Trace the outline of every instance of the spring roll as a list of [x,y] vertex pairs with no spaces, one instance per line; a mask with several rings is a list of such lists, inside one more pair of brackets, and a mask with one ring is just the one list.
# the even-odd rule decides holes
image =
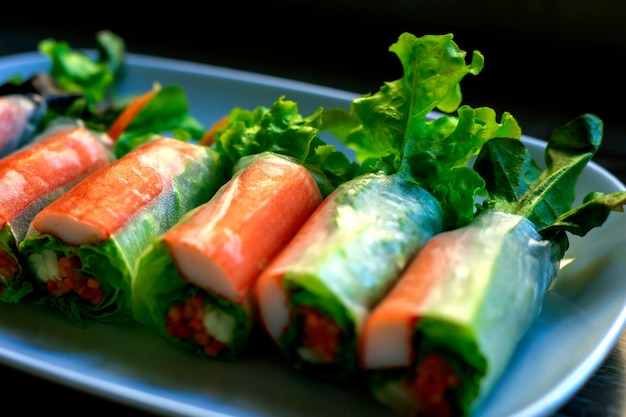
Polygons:
[[297,368],[324,377],[342,378],[353,374],[357,367],[357,335],[368,312],[387,291],[408,261],[427,240],[442,230],[442,215],[438,201],[423,189],[395,174],[369,173],[342,184],[326,198],[289,243],[261,274],[255,289],[255,301],[263,327],[285,356]]
[[468,415],[471,402],[482,392],[489,391],[504,370],[519,340],[541,309],[543,297],[556,275],[558,262],[552,257],[555,252],[552,243],[543,239],[527,218],[517,215],[489,210],[468,226],[439,234],[428,242],[411,263],[395,287],[373,311],[365,324],[360,345],[361,360],[373,393],[376,398],[404,416],[450,417]]
[[[428,239],[440,232],[465,223],[473,216],[476,197],[483,193],[484,182],[468,164],[484,143],[497,137],[520,138],[521,130],[513,117],[506,112],[498,123],[494,109],[463,106],[460,83],[467,74],[479,74],[485,62],[481,53],[475,50],[469,63],[465,59],[466,53],[458,48],[450,35],[416,37],[405,32],[390,48],[399,58],[405,71],[402,78],[386,83],[375,94],[366,94],[351,101],[349,110],[327,109],[324,113],[324,128],[352,150],[360,164],[359,176],[340,185],[315,212],[290,243],[262,274],[256,286],[255,297],[261,321],[268,334],[295,367],[311,374],[334,378],[348,377],[357,371],[357,341],[364,321],[371,309],[391,287],[409,261]],[[446,113],[430,119],[429,113],[436,109]]]
[[252,330],[254,321],[250,302],[252,289],[261,271],[287,243],[322,200],[322,195],[315,180],[304,166],[292,158],[268,152],[243,158],[235,168],[234,175],[215,195],[211,200],[186,214],[181,221],[156,239],[141,260],[132,291],[133,310],[135,319],[158,331],[175,344],[196,353],[221,360],[233,361],[241,355]]
[[504,372],[520,341],[540,313],[546,293],[557,279],[558,266],[569,245],[567,231],[582,237],[591,229],[602,225],[612,211],[624,212],[626,192],[616,192],[611,194],[589,193],[579,207],[574,207],[576,179],[601,144],[602,122],[594,115],[584,115],[553,131],[545,151],[545,170],[539,167],[520,141],[502,138],[488,142],[478,155],[474,167],[486,181],[489,194],[480,207],[475,218],[466,226],[443,232],[429,241],[411,262],[392,290],[376,307],[366,321],[359,346],[362,367],[375,397],[402,415],[438,417],[468,416],[489,393]]
[[0,301],[15,303],[31,292],[32,288],[30,282],[23,286],[22,274],[27,270],[18,251],[18,247],[24,239],[31,221],[38,212],[61,195],[86,176],[109,163],[113,160],[112,142],[106,135],[98,134],[77,124],[63,124],[54,125],[37,137],[32,143],[0,160],[0,257],[2,264],[0,271]]
[[139,257],[148,246],[152,238],[168,229],[186,212],[209,199],[224,181],[220,159],[213,149],[166,137],[158,137],[136,148],[107,166],[88,176],[34,217],[26,237],[20,246],[20,251],[27,260],[37,292],[36,304],[44,304],[60,311],[81,326],[85,318],[104,322],[127,321],[131,319],[130,298],[131,282],[135,274]]
[[0,159],[27,143],[36,135],[38,127],[47,109],[47,103],[43,100],[41,96],[34,94],[12,94],[10,95],[0,96]]

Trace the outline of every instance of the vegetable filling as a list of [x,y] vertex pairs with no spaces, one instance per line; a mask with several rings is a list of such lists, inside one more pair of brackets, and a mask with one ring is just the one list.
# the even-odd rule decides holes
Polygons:
[[57,255],[53,250],[45,250],[40,254],[33,254],[28,258],[38,279],[44,283],[48,293],[55,297],[60,297],[72,292],[93,305],[97,305],[103,300],[103,290],[100,281],[93,277],[82,277],[79,272],[82,266],[81,259],[77,256],[68,257],[64,255]]
[[3,286],[0,286],[0,293],[3,287],[7,287],[11,282],[13,282],[19,271],[19,266],[16,260],[11,254],[4,250],[0,250],[0,284]]
[[334,320],[322,314],[311,307],[302,305],[297,308],[295,312],[296,316],[302,321],[302,346],[298,350],[301,357],[305,360],[315,363],[334,363],[340,344],[342,334],[341,329]]
[[427,417],[448,417],[454,415],[452,408],[446,400],[446,394],[458,387],[460,383],[460,378],[456,372],[452,369],[440,355],[432,353],[423,357],[416,369],[411,385],[415,396],[420,405],[420,415]]
[[223,353],[233,341],[233,330],[236,326],[235,319],[221,309],[204,302],[200,293],[171,307],[168,312],[166,320],[166,331],[173,337],[183,341],[192,340],[199,345],[207,356],[215,357]]

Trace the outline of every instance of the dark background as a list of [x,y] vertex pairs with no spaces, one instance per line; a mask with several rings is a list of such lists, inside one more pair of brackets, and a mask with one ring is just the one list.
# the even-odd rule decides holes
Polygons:
[[[515,116],[526,135],[545,139],[553,129],[583,113],[595,113],[605,122],[604,144],[594,160],[626,182],[626,118],[622,115],[626,95],[623,60],[626,50],[626,3],[612,0],[506,1],[412,1],[406,0],[362,1],[334,0],[298,1],[267,0],[263,2],[206,2],[204,6],[168,3],[168,9],[160,10],[155,2],[144,14],[127,15],[130,7],[95,3],[89,13],[25,13],[24,8],[39,10],[35,5],[25,5],[16,13],[4,9],[0,13],[0,56],[36,50],[39,42],[48,37],[68,41],[72,47],[94,48],[96,31],[108,28],[124,38],[128,52],[173,58],[258,72],[361,93],[376,92],[381,85],[402,75],[399,61],[388,49],[404,31],[417,35],[451,33],[461,49],[469,52],[479,49],[485,57],[485,68],[479,75],[465,77],[462,84],[466,105],[493,107],[500,116],[506,110]],[[23,390],[36,395],[45,403],[67,401],[77,407],[63,407],[65,415],[81,415],[83,410],[99,410],[105,413],[120,412],[128,416],[129,409],[88,395],[48,384],[7,367],[0,367],[4,380],[13,386],[12,395]],[[604,389],[604,378],[613,375],[618,356],[614,351],[603,366],[582,390],[554,416],[588,416],[607,417],[606,411],[591,412],[585,398],[591,397],[618,408],[612,391]]]
[[144,15],[127,15],[128,7],[112,6],[83,16],[0,12],[0,55],[36,50],[39,41],[47,37],[66,40],[74,47],[93,47],[97,29],[111,29],[126,40],[128,52],[168,57],[253,71],[334,87],[359,93],[374,92],[384,83],[402,76],[399,61],[388,49],[405,30],[415,35],[453,33],[460,48],[468,52],[479,49],[485,57],[485,68],[479,75],[465,77],[462,86],[467,105],[493,107],[500,114],[507,110],[516,117],[527,135],[544,139],[556,127],[583,113],[593,112],[605,121],[605,139],[603,147],[595,160],[626,180],[626,170],[621,162],[626,155],[626,147],[622,143],[626,129],[622,109],[625,96],[623,60],[626,50],[626,8],[621,1],[607,0],[584,1],[580,0],[424,1],[396,0],[375,1],[321,0],[289,1],[270,0],[261,2],[208,2],[206,8],[182,4],[161,12],[150,6]]

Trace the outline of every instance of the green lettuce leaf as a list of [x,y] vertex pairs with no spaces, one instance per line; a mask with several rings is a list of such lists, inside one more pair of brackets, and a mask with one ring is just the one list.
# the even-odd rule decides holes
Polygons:
[[318,174],[315,179],[325,178],[319,183],[321,192],[326,195],[339,184],[353,177],[357,171],[358,164],[350,159],[332,145],[326,143],[318,136],[322,122],[322,109],[318,108],[314,113],[306,117],[300,114],[296,103],[283,97],[279,97],[270,108],[259,106],[252,110],[247,110],[237,107],[231,110],[228,116],[228,123],[216,131],[214,141],[216,151],[222,155],[224,162],[232,167],[241,159],[247,156],[268,152],[289,156],[301,162],[311,171]]
[[112,32],[108,31],[101,31],[95,34],[100,54],[95,60],[79,50],[72,49],[66,41],[59,41],[49,38],[40,42],[39,50],[50,57],[51,61],[50,73],[64,90],[70,92],[78,92],[84,94],[88,106],[94,111],[97,104],[104,100],[116,78],[116,74],[122,67],[125,50],[124,41]]
[[11,258],[16,263],[18,270],[16,275],[11,279],[0,272],[0,301],[10,303],[16,303],[32,292],[32,284],[21,279],[23,273],[27,272],[23,265],[23,260],[18,251],[17,246],[17,241],[14,233],[13,228],[10,224],[6,224],[0,231],[0,252],[4,257]]
[[[495,110],[486,107],[474,109],[461,105],[460,81],[468,74],[477,75],[484,67],[484,58],[480,52],[474,50],[470,64],[465,62],[466,54],[453,42],[451,34],[416,37],[405,32],[390,48],[400,59],[405,75],[396,81],[386,82],[376,94],[368,94],[354,100],[348,110],[326,109],[323,128],[338,138],[348,147],[355,150],[357,160],[362,163],[360,172],[381,171],[389,174],[397,172],[416,181],[428,191],[441,198],[446,230],[468,223],[473,215],[476,196],[484,194],[484,183],[478,175],[465,167],[472,157],[476,155],[485,142],[495,137],[521,138],[521,130],[515,119],[508,113],[504,113],[500,122],[496,120]],[[458,111],[458,117],[444,114],[434,118],[433,110],[449,113]]]
[[553,131],[549,138],[545,151],[545,169],[541,168],[532,158],[522,142],[505,139],[497,139],[488,142],[477,156],[474,167],[486,181],[486,187],[490,195],[483,203],[481,210],[488,209],[516,214],[526,217],[532,222],[544,238],[552,240],[559,245],[562,256],[570,245],[565,231],[584,236],[590,229],[602,225],[611,211],[623,211],[623,206],[626,200],[626,192],[618,192],[607,195],[592,193],[586,197],[582,206],[573,209],[575,198],[575,185],[581,173],[601,145],[603,124],[597,116],[590,114],[583,114]]
[[187,141],[200,140],[205,130],[204,126],[191,115],[185,91],[180,86],[172,85],[159,88],[151,99],[139,112],[117,140],[115,147],[115,153],[118,158],[140,145],[150,140],[156,135],[166,135],[181,140]]
[[[48,110],[42,123],[42,129],[54,120],[60,117],[65,117],[83,120],[88,127],[94,130],[104,132],[122,110],[113,93],[117,84],[123,77],[125,73],[124,59],[126,50],[124,40],[112,32],[105,29],[96,33],[97,52],[95,58],[80,50],[71,48],[67,42],[48,38],[39,43],[39,51],[50,58],[51,63],[48,75],[54,80],[54,86],[49,86],[57,90],[48,104]],[[61,91],[66,98],[62,100],[57,99]]]

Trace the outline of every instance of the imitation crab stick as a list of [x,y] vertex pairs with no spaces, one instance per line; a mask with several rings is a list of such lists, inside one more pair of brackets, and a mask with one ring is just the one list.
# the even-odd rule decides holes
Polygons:
[[85,178],[35,216],[20,249],[33,275],[32,281],[38,290],[38,303],[47,304],[61,311],[78,324],[85,318],[103,321],[121,321],[130,319],[130,288],[139,257],[153,237],[163,232],[177,221],[186,212],[209,199],[225,179],[219,157],[212,149],[165,137],[158,137],[134,149],[112,163]]
[[106,135],[97,134],[81,126],[74,124],[59,124],[45,131],[25,147],[1,159],[0,166],[0,300],[7,302],[16,302],[31,290],[30,284],[22,286],[23,282],[19,279],[23,271],[23,266],[18,251],[18,246],[23,240],[31,220],[41,209],[61,195],[80,180],[113,160],[112,143]]
[[[389,290],[409,261],[430,238],[444,230],[455,227],[471,218],[476,195],[484,184],[473,170],[466,166],[484,142],[501,135],[517,138],[522,134],[514,119],[507,116],[502,124],[495,122],[495,113],[490,109],[459,108],[458,83],[466,74],[478,72],[482,66],[482,56],[476,53],[470,65],[458,58],[464,55],[447,35],[418,38],[405,33],[391,49],[396,52],[407,70],[404,78],[385,85],[374,95],[366,95],[353,101],[349,113],[330,108],[325,114],[327,129],[355,151],[364,173],[339,185],[310,217],[293,239],[262,273],[255,288],[255,300],[262,325],[284,355],[296,368],[325,377],[338,378],[348,377],[358,370],[357,343],[363,322],[373,307]],[[458,111],[459,117],[446,116],[430,121],[425,118],[435,108]]]
[[532,160],[521,141],[497,139],[486,144],[476,160],[475,167],[487,181],[489,195],[469,225],[441,233],[430,240],[411,262],[389,294],[377,305],[367,319],[359,342],[360,362],[376,398],[405,416],[455,417],[468,415],[490,391],[507,366],[520,340],[541,311],[544,297],[557,278],[558,265],[569,245],[566,231],[583,237],[590,229],[601,225],[612,211],[622,211],[626,200],[626,191],[611,194],[591,193],[584,198],[581,207],[573,208],[575,180],[600,145],[602,122],[593,115],[583,115],[553,132],[546,148],[546,169],[542,171]]
[[244,159],[236,166],[234,175],[215,195],[210,201],[193,210],[155,241],[142,258],[133,285],[132,297],[134,317],[163,334],[169,339],[199,353],[224,360],[234,360],[241,354],[253,326],[252,310],[249,302],[253,287],[261,271],[287,243],[322,200],[322,195],[315,180],[304,166],[291,158],[271,153],[262,153]]

